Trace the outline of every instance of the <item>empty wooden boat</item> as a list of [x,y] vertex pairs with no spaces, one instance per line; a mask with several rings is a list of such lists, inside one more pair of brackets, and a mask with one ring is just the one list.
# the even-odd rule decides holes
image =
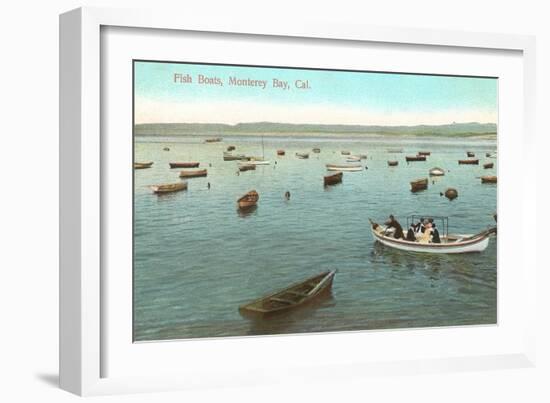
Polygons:
[[458,164],[467,165],[479,165],[479,159],[468,159],[466,160],[460,160],[459,159]]
[[202,177],[206,177],[207,175],[207,169],[202,169],[202,170],[182,171],[180,172],[179,177],[182,178],[189,178]]
[[422,161],[426,161],[426,156],[421,155],[418,155],[414,156],[406,156],[406,160],[407,162]]
[[470,158],[475,157],[475,153],[470,151],[467,152],[467,157],[468,157]]
[[134,169],[145,169],[150,168],[153,164],[153,162],[135,162],[134,165]]
[[330,171],[338,171],[355,172],[362,171],[363,168],[361,164],[326,164],[326,169]]
[[169,164],[170,168],[195,168],[199,167],[200,163],[201,162],[170,162]]
[[256,205],[259,199],[259,195],[255,190],[251,190],[237,200],[238,206],[240,208],[248,208]]
[[411,192],[416,192],[427,189],[428,187],[428,179],[426,178],[424,179],[420,179],[410,182],[411,190]]
[[327,186],[337,184],[342,182],[343,173],[341,172],[335,172],[335,173],[328,175],[324,176],[324,185]]
[[497,176],[482,176],[481,179],[481,183],[488,184],[498,183],[497,182]]
[[314,148],[312,149],[313,153],[320,153],[321,151],[321,149],[319,148]]
[[257,165],[269,165],[270,163],[270,161],[262,159],[263,158],[257,157],[253,157],[248,160],[248,164]]
[[494,167],[494,163],[490,162],[491,163],[485,163],[483,166],[484,169],[490,169]]
[[361,160],[362,159],[358,156],[351,156],[351,155],[346,158],[347,163],[348,162],[360,162]]
[[309,153],[296,153],[296,156],[301,159],[308,159],[309,157]]
[[168,184],[164,184],[154,185],[150,186],[150,187],[155,194],[161,194],[175,192],[179,191],[186,190],[188,186],[187,182],[184,181],[182,182]]
[[229,152],[234,150],[237,148],[233,145],[229,145],[227,148],[228,153]]
[[418,154],[420,156],[430,156],[431,154],[431,152],[429,151],[419,151]]
[[282,156],[286,155],[285,154],[285,150],[281,149],[277,150],[277,155]]
[[222,140],[222,138],[218,137],[214,138],[210,138],[205,140],[205,143],[210,143],[221,142]]
[[437,167],[435,167],[429,170],[429,175],[432,176],[444,176],[445,174],[445,173],[444,169]]
[[163,150],[166,151],[170,151],[170,148],[168,147],[164,147]]
[[350,155],[350,151],[344,151],[346,150],[340,152],[342,153],[340,154],[345,155]]
[[241,163],[237,165],[239,166],[238,167],[239,171],[243,172],[245,171],[254,170],[256,169],[256,165],[254,164],[245,163]]
[[244,314],[249,314],[262,315],[286,311],[305,304],[330,291],[336,271],[334,270],[324,272],[294,284],[282,290],[277,291],[269,295],[265,296],[239,307],[239,311]]
[[241,154],[240,155],[232,154],[228,152],[224,152],[223,156],[223,160],[226,161],[228,161],[243,160],[248,158],[245,155]]
[[392,161],[387,161],[388,166],[398,166],[398,161],[394,160]]

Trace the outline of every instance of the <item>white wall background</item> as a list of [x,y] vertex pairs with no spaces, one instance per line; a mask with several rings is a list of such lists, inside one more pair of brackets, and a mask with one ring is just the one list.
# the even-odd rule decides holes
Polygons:
[[[161,0],[79,1],[61,0],[55,1],[22,0],[3,3],[0,23],[0,180],[0,402],[69,402],[77,398],[57,388],[58,284],[58,14],[81,5],[114,7],[169,8],[180,13],[216,14],[230,17],[234,13],[245,13],[252,18],[273,18],[283,24],[290,19],[314,19],[382,25],[456,29],[462,30],[532,34],[537,36],[538,92],[537,96],[539,153],[532,158],[539,171],[539,200],[543,201],[549,192],[543,188],[548,170],[544,153],[549,148],[547,119],[549,111],[550,35],[546,2],[526,0],[519,2],[464,0],[452,2],[437,0],[400,0],[377,2],[339,0],[327,3],[298,1],[221,1],[207,0],[177,1]],[[532,402],[550,401],[548,382],[550,378],[549,279],[547,272],[541,272],[539,280],[539,312],[540,322],[538,351],[539,363],[536,369],[436,375],[423,375],[391,378],[380,377],[333,384],[202,391],[93,398],[99,401],[150,402],[173,401],[244,402],[309,401],[335,402],[372,401],[463,402],[467,401]],[[533,216],[533,238],[537,221],[539,235],[549,222],[543,204],[539,202],[538,217]],[[544,244],[539,237],[540,261]]]

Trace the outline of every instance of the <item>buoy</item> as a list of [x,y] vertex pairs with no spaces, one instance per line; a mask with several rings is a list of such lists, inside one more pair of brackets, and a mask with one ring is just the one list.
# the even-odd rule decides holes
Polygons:
[[452,188],[448,188],[445,192],[445,197],[446,197],[450,200],[452,200],[458,197],[458,192],[456,189]]

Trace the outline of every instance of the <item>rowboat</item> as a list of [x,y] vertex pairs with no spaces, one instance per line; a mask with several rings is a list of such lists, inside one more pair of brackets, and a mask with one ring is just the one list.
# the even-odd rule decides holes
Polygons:
[[214,138],[210,138],[205,140],[205,143],[209,143],[220,142],[222,141],[222,138],[218,137]]
[[371,221],[371,232],[375,240],[389,247],[404,251],[424,253],[452,254],[478,252],[484,251],[488,247],[490,235],[495,232],[496,228],[492,228],[473,235],[469,234],[452,235],[446,234],[440,237],[441,243],[410,241],[403,239],[397,239],[393,237],[393,233],[383,226]]
[[252,158],[246,163],[253,165],[269,165],[271,162],[267,160]]
[[285,150],[280,149],[278,150],[277,151],[277,155],[282,156],[286,155],[285,154]]
[[324,176],[324,185],[327,186],[336,184],[342,182],[343,173],[341,172],[335,172],[335,173],[328,175]]
[[233,145],[229,145],[227,148],[228,153],[229,152],[234,150],[237,148]]
[[490,169],[494,167],[494,163],[490,162],[492,163],[485,163],[483,166],[484,169]]
[[239,307],[239,311],[244,314],[252,314],[261,315],[286,311],[297,307],[309,302],[327,292],[330,291],[336,270],[324,272],[294,284],[282,290],[277,291],[269,295],[265,296]]
[[250,170],[254,170],[256,169],[256,165],[247,163],[241,163],[237,165],[239,166],[238,167],[239,171],[243,172],[246,171]]
[[326,164],[326,169],[330,171],[340,171],[353,172],[362,171],[362,168],[363,169],[361,164]]
[[430,156],[431,154],[431,152],[429,151],[419,151],[418,154],[420,156]]
[[345,160],[348,162],[360,162],[361,160],[362,159],[358,156],[350,156]]
[[164,146],[163,151],[170,151],[170,148],[169,147],[165,147]]
[[138,163],[140,162],[135,162],[134,165],[134,169],[145,169],[150,168],[153,164],[153,162],[146,162]]
[[426,178],[424,179],[420,179],[410,182],[411,188],[411,192],[416,192],[427,189],[428,187],[428,179]]
[[165,184],[154,185],[150,186],[150,187],[155,194],[161,194],[174,192],[184,190],[186,190],[188,186],[187,182],[177,182],[179,183]]
[[475,157],[475,153],[470,151],[467,152],[467,157],[468,157],[470,158]]
[[248,158],[244,155],[243,154],[239,155],[232,154],[228,152],[224,152],[223,155],[223,160],[226,161],[242,160]]
[[496,152],[488,152],[484,155],[488,158],[496,158]]
[[420,161],[426,161],[426,156],[420,155],[416,155],[418,156],[406,156],[406,160],[407,162]]
[[179,177],[182,178],[186,178],[203,177],[207,176],[207,169],[202,169],[204,170],[183,171],[180,172]]
[[319,148],[314,148],[312,149],[313,153],[320,153],[321,151],[321,149]]
[[309,157],[309,153],[296,153],[296,156],[301,159],[308,159]]
[[350,151],[341,151],[341,154],[344,155],[350,155]]
[[251,190],[244,195],[240,198],[237,201],[239,208],[248,208],[256,205],[258,200],[259,200],[259,195],[255,190]]
[[170,162],[169,164],[170,168],[195,168],[199,167],[200,163],[198,162]]
[[435,167],[429,170],[429,175],[432,176],[444,176],[445,174],[445,173],[444,169],[437,167]]
[[459,164],[478,165],[479,163],[479,159],[469,159],[467,160],[459,160],[458,163]]
[[390,161],[386,162],[388,163],[388,166],[396,166],[398,165],[398,161],[394,160],[395,161]]
[[450,200],[456,199],[454,198],[458,197],[458,192],[456,189],[452,188],[448,188],[448,190],[447,188],[444,194],[444,196]]
[[481,183],[489,184],[496,183],[497,183],[497,176],[482,176],[481,179]]
[[358,155],[361,160],[367,159],[367,154],[360,154]]

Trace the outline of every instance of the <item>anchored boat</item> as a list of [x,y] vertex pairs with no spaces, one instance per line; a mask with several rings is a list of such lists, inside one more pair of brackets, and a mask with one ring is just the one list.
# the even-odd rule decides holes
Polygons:
[[406,160],[407,162],[422,161],[426,161],[426,156],[424,155],[419,155],[415,156],[406,156]]
[[309,154],[307,153],[296,153],[296,156],[301,159],[307,159],[309,158]]
[[200,163],[198,162],[170,162],[169,164],[170,168],[195,168],[199,167]]
[[179,183],[165,184],[154,185],[150,186],[150,187],[155,194],[161,194],[175,192],[183,190],[186,190],[188,186],[187,182],[177,182]]
[[387,164],[388,162],[388,166],[398,166],[398,161],[388,161]]
[[432,176],[444,176],[445,174],[445,173],[444,169],[437,167],[435,167],[429,170],[429,175]]
[[207,176],[207,169],[202,169],[204,170],[183,171],[180,172],[179,177],[182,178],[186,178],[203,177]]
[[256,205],[259,199],[259,195],[256,190],[251,190],[244,195],[240,198],[237,201],[239,208],[248,208]]
[[498,183],[497,182],[497,176],[482,176],[481,179],[481,183],[488,184]]
[[146,162],[138,163],[140,162],[135,162],[134,165],[134,169],[145,169],[150,168],[153,164],[153,162]]
[[353,172],[362,171],[362,168],[363,169],[361,164],[326,164],[326,169],[330,171],[340,171]]
[[469,159],[465,160],[459,160],[458,162],[459,166],[460,164],[473,165],[479,165],[479,159]]
[[428,187],[428,179],[426,178],[422,179],[420,179],[410,182],[411,188],[411,192],[417,192],[422,190],[426,190]]
[[324,184],[325,186],[337,184],[342,182],[343,173],[341,172],[335,172],[335,173],[328,175],[324,176]]

